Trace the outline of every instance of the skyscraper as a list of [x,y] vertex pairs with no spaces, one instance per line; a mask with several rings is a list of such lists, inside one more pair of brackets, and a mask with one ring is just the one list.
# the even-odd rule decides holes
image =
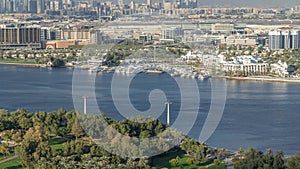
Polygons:
[[283,30],[285,31],[279,30],[275,30],[277,31],[270,31],[269,34],[269,49],[273,50],[286,49],[291,49],[300,48],[300,44],[299,46],[300,40],[300,31],[296,30]]
[[298,48],[300,48],[300,30],[296,31],[298,32]]
[[282,43],[281,41],[282,45],[282,48],[286,49],[291,48],[291,38],[290,31],[288,30],[284,30],[286,31],[281,31],[281,35],[280,35],[282,39]]
[[292,32],[291,30],[290,38],[291,42],[290,43],[290,48],[295,49],[296,48],[300,48],[299,43],[299,31],[293,30]]
[[7,1],[5,0],[0,0],[0,13],[5,13],[6,11],[7,5]]
[[37,0],[29,0],[29,7],[28,11],[32,14],[37,14]]
[[147,6],[150,7],[151,7],[151,0],[147,0]]
[[37,0],[37,13],[40,14],[44,13],[45,7],[45,1],[43,0]]

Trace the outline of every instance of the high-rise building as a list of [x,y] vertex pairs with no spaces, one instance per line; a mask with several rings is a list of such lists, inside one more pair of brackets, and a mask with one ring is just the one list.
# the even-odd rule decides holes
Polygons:
[[282,41],[281,32],[277,31],[272,31],[270,32],[269,33],[269,49],[274,50],[282,49],[283,48]]
[[43,0],[37,0],[37,13],[40,14],[44,13],[45,7],[45,1]]
[[273,50],[286,49],[293,49],[300,48],[300,44],[299,46],[300,40],[300,31],[294,30],[283,30],[285,31],[279,30],[275,30],[277,31],[270,31],[269,34],[269,49]]
[[0,0],[0,13],[5,13],[5,0]]
[[282,44],[282,48],[286,49],[291,48],[291,35],[289,30],[286,30],[281,32]]
[[151,7],[151,0],[147,0],[147,6],[150,7]]
[[37,4],[37,0],[29,0],[29,7],[28,11],[32,14],[37,14],[37,7],[38,9]]
[[15,7],[16,3],[15,5],[15,0],[8,0],[7,12],[10,13],[11,13],[15,12],[16,6]]
[[300,30],[296,31],[298,32],[298,48],[300,48]]
[[294,30],[292,32],[291,30],[290,38],[291,42],[290,43],[290,47],[293,48],[291,49],[300,48],[299,43],[300,38],[299,40],[299,34],[300,32],[295,30]]

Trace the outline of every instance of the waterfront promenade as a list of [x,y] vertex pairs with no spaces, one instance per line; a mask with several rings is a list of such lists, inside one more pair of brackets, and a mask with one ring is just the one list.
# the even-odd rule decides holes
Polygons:
[[233,80],[251,81],[256,81],[273,82],[278,82],[295,83],[300,83],[300,79],[298,78],[299,79],[293,78],[295,79],[291,78],[277,78],[266,76],[261,76],[245,77],[239,77],[225,76],[226,79]]

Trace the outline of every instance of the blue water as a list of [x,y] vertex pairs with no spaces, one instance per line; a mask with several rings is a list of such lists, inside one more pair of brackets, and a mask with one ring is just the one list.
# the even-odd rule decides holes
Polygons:
[[[246,148],[253,147],[263,151],[269,148],[276,150],[283,150],[288,156],[300,151],[300,113],[299,109],[300,101],[300,84],[279,83],[226,80],[227,87],[226,104],[222,119],[217,129],[207,142],[210,146],[226,148],[230,150],[236,150],[240,147]],[[5,109],[13,111],[19,108],[23,108],[33,112],[42,111],[52,111],[62,108],[69,110],[74,109],[72,94],[72,87],[73,69],[63,68],[52,69],[6,65],[0,65],[0,109]],[[131,102],[136,109],[142,112],[150,109],[149,94],[153,89],[159,89],[164,92],[168,100],[172,100],[171,111],[171,124],[177,119],[181,102],[182,93],[180,93],[179,87],[175,80],[167,74],[157,75],[138,74],[132,81],[129,94]],[[101,111],[106,113],[110,117],[117,119],[123,119],[122,113],[118,112],[112,100],[111,89],[111,85],[112,73],[97,74],[95,81],[95,87],[96,98],[87,98],[88,112],[99,111],[93,105],[89,105],[89,99],[96,99]],[[211,80],[203,81],[197,81],[200,95],[199,109],[196,121],[192,129],[188,134],[191,137],[198,139],[203,124],[211,105]],[[82,96],[77,95],[73,95],[77,100],[76,104],[83,105]],[[158,118],[164,122],[166,122],[166,114],[165,110]],[[84,75],[88,77],[94,75],[83,71]],[[190,121],[183,121],[184,125],[188,125]],[[126,99],[119,96],[119,101]],[[122,84],[122,76],[118,79]],[[83,111],[83,108],[79,106],[79,111]],[[186,81],[191,81],[191,79],[186,79]]]

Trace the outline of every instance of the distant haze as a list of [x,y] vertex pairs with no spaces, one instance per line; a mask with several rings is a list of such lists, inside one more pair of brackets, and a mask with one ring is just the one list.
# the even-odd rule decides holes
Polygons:
[[[293,7],[297,5],[300,5],[300,1],[298,0],[198,0],[198,5],[199,3],[200,7],[256,7],[260,8],[277,7]],[[132,0],[135,2],[141,2],[146,3],[146,1],[144,0]],[[131,0],[123,0],[125,4],[126,3],[130,3]],[[164,0],[152,0],[152,3],[159,1],[161,2]],[[116,1],[117,3],[117,0],[111,0],[112,2]],[[170,1],[177,1],[175,0],[167,0]],[[176,0],[178,1],[180,0]]]
[[272,7],[292,7],[300,4],[299,0],[258,0],[201,0],[197,2],[199,2],[200,6],[204,6],[223,7],[257,7],[261,8]]

